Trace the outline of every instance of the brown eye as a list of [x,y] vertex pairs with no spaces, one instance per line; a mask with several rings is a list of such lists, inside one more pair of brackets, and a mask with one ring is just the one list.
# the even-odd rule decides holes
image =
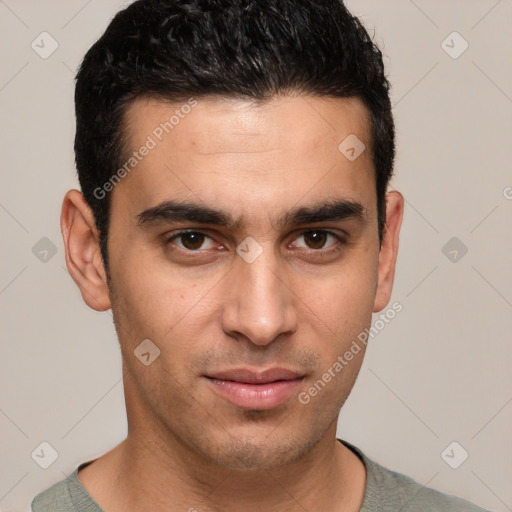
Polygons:
[[185,248],[192,250],[199,250],[202,245],[204,241],[205,236],[203,234],[194,232],[189,232],[191,233],[186,233],[181,236],[182,243]]
[[203,233],[196,231],[182,231],[175,234],[169,238],[168,243],[173,243],[177,239],[181,241],[181,243],[176,243],[177,247],[189,251],[197,251],[201,249],[206,249],[210,248],[214,246],[213,240],[209,247],[202,247],[206,240],[210,240],[212,239]]
[[327,238],[327,233],[320,231],[309,231],[304,234],[304,239],[309,247],[315,249],[321,249],[325,245]]
[[[298,247],[303,247],[315,250],[319,250],[328,248],[334,246],[337,242],[341,242],[341,237],[329,231],[323,230],[311,230],[307,231],[304,231],[299,238],[303,238],[305,242],[305,245],[298,245]],[[329,239],[329,238],[334,239],[334,243],[326,247],[325,246]]]

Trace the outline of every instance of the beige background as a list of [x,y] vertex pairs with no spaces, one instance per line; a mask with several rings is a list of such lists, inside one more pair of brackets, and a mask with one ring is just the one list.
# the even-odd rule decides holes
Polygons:
[[[339,435],[362,449],[373,459],[390,468],[408,474],[424,484],[461,496],[494,511],[512,511],[512,285],[512,172],[512,83],[511,0],[352,0],[347,3],[382,43],[392,84],[398,135],[398,156],[394,186],[403,192],[407,201],[393,300],[402,302],[404,310],[373,339],[354,391],[340,416]],[[2,232],[0,303],[2,342],[0,412],[1,454],[0,508],[4,511],[27,511],[32,496],[71,472],[78,463],[101,455],[126,435],[119,352],[110,312],[96,313],[86,307],[65,268],[58,218],[64,191],[77,185],[72,147],[74,134],[73,78],[80,59],[105,28],[113,14],[124,4],[120,1],[90,0],[56,1],[0,0],[0,37],[1,167],[0,216]],[[60,45],[53,54],[44,60],[30,46],[43,30],[49,33]],[[455,440],[470,454],[458,469],[451,469],[440,454]],[[58,459],[45,471],[30,456],[44,440],[58,452]],[[455,30],[469,43],[468,49],[455,60],[443,49],[442,42]],[[56,245],[57,253],[40,262],[42,246],[34,247],[43,236]],[[454,236],[469,250],[454,263],[454,248],[441,249]],[[446,41],[452,55],[463,48],[464,41],[455,35]],[[459,458],[462,450],[456,447],[451,460]]]

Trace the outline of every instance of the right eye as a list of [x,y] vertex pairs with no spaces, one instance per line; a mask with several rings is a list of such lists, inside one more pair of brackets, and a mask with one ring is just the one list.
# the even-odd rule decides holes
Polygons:
[[[213,241],[210,237],[203,233],[199,231],[189,230],[181,230],[173,234],[167,239],[167,243],[172,243],[172,245],[176,245],[179,249],[189,252],[197,252],[200,250],[206,239]],[[205,250],[211,248],[215,246],[215,245],[211,243],[208,247],[202,249]],[[174,241],[178,239],[181,241],[180,244],[175,244]]]

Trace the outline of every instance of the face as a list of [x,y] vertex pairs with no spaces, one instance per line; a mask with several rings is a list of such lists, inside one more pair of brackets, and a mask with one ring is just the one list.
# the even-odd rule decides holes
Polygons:
[[[129,432],[143,432],[167,446],[176,444],[206,459],[231,468],[273,468],[299,459],[336,428],[337,416],[356,379],[363,358],[364,346],[340,367],[339,361],[364,329],[370,326],[372,312],[381,310],[389,300],[397,247],[379,249],[374,169],[371,160],[368,112],[359,100],[285,96],[258,105],[248,101],[205,98],[195,101],[191,107],[139,99],[126,113],[130,151],[151,147],[112,190],[108,248],[111,286],[106,301],[111,304],[123,356]],[[355,160],[350,148],[340,151],[340,143],[353,133],[366,148]],[[161,127],[177,109],[179,113],[168,133]]]

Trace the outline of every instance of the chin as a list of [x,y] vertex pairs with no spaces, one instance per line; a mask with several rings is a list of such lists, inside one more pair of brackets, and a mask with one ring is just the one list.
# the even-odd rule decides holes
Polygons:
[[282,430],[279,436],[279,426],[272,432],[265,431],[258,436],[238,433],[231,435],[224,432],[223,439],[215,443],[210,439],[208,447],[195,446],[203,457],[220,466],[233,470],[253,471],[274,470],[293,463],[307,455],[322,438],[322,433],[315,433],[314,437],[306,437],[298,432],[290,433]]

